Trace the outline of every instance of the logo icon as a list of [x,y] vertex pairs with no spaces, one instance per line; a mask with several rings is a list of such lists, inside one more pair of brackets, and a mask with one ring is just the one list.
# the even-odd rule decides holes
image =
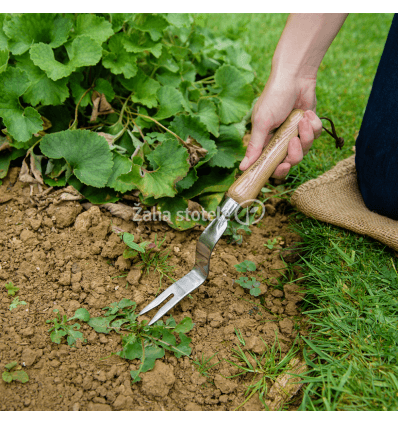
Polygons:
[[[250,202],[251,204],[246,210],[244,215],[240,217],[241,213],[240,211],[239,215],[236,211],[235,213],[235,220],[240,224],[248,226],[260,222],[263,217],[264,217],[265,213],[265,209],[264,204],[260,201],[256,199],[246,201],[249,203]],[[252,215],[259,211],[260,210],[261,212],[255,219],[251,218]]]

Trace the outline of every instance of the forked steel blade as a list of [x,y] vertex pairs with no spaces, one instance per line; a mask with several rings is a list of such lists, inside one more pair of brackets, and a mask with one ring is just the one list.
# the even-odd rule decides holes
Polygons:
[[193,269],[187,274],[164,291],[140,312],[139,315],[144,314],[161,304],[170,296],[175,295],[164,305],[160,309],[149,323],[151,325],[157,321],[187,295],[204,283],[208,276],[209,272],[211,254],[216,244],[227,228],[228,220],[240,207],[238,203],[230,198],[227,198],[221,207],[221,213],[220,217],[213,220],[200,236],[196,248],[195,264]]

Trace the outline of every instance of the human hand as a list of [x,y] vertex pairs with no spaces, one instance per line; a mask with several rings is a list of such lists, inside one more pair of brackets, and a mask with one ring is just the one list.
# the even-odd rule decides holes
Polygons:
[[244,158],[240,165],[240,169],[244,171],[258,159],[264,148],[272,138],[270,131],[280,126],[286,119],[293,109],[298,108],[306,111],[298,126],[298,136],[291,139],[288,145],[288,152],[286,158],[275,170],[272,177],[282,179],[286,177],[291,167],[298,164],[308,152],[314,140],[320,136],[322,131],[322,124],[315,112],[316,108],[316,99],[315,90],[316,82],[315,78],[306,77],[282,76],[276,77],[271,75],[260,97],[254,107],[252,115],[252,130],[251,139]]

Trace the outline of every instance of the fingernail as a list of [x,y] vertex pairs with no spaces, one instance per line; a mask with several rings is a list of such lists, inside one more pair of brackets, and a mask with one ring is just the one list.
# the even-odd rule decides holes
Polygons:
[[307,117],[312,120],[316,118],[316,114],[312,111],[311,110],[307,110],[306,113]]
[[240,167],[241,168],[246,168],[246,166],[247,166],[249,162],[249,158],[247,157],[245,157],[242,161]]

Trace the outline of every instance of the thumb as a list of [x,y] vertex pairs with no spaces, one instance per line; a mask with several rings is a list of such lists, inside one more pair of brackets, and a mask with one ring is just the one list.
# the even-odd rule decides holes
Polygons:
[[260,123],[258,124],[254,123],[251,136],[251,139],[248,145],[245,156],[241,163],[239,167],[241,171],[244,171],[252,165],[260,156],[263,150],[264,145],[269,142],[272,136],[269,133],[271,129],[271,124]]

